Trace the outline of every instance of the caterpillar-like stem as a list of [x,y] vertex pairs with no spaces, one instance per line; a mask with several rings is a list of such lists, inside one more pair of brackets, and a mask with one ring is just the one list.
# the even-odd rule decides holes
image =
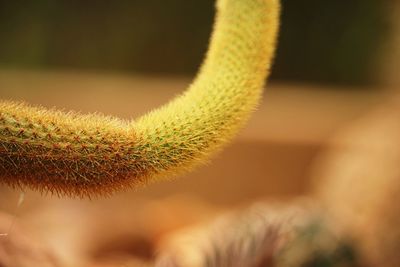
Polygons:
[[255,108],[261,95],[265,79],[269,71],[274,52],[278,25],[279,9],[279,0],[219,0],[217,4],[217,15],[208,53],[197,77],[187,91],[166,105],[132,122],[98,115],[82,115],[28,106],[24,104],[9,102],[0,102],[0,181],[13,187],[27,187],[40,191],[72,196],[89,196],[109,194],[115,191],[144,184],[186,170],[203,161],[233,137]]

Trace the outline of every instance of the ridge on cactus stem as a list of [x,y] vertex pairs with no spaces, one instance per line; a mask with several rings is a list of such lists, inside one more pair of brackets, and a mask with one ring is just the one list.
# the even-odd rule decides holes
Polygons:
[[196,78],[186,92],[174,99],[169,103],[133,121],[125,121],[115,118],[96,115],[83,115],[70,112],[65,113],[8,101],[0,101],[0,182],[15,188],[25,188],[62,195],[84,197],[101,196],[147,184],[185,171],[202,162],[228,142],[243,125],[257,105],[263,90],[265,79],[269,71],[274,54],[279,18],[279,0],[218,0],[217,5],[217,12],[208,52]]

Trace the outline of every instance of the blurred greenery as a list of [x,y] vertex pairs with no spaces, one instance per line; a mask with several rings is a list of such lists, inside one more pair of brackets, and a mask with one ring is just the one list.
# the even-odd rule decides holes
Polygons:
[[[95,1],[60,0],[10,1],[0,0],[0,65],[9,68],[33,68],[37,69],[64,68],[171,74],[193,74],[199,65],[206,49],[214,13],[214,0],[193,1],[177,0],[157,1],[153,0],[141,1],[128,0],[108,1],[103,0]],[[333,1],[307,0],[283,0],[282,29],[273,78],[288,81],[309,81],[325,83],[354,84],[370,84],[375,82],[376,63],[382,43],[386,40],[389,30],[386,15],[384,1],[369,0]]]
[[332,0],[328,1],[312,0],[295,1],[291,0],[282,0],[283,6],[281,37],[275,69],[275,78],[294,80],[357,85],[370,84],[376,82],[377,75],[378,61],[383,48],[383,43],[388,39],[390,26],[387,14],[387,1],[367,0]]
[[177,73],[194,72],[200,62],[207,45],[207,41],[213,16],[212,1],[192,1],[170,0],[163,2],[153,0],[143,1],[131,1],[127,0],[111,1],[66,1],[36,0],[38,1],[0,1],[0,62],[4,65],[31,67],[35,68],[50,67],[64,67],[77,68],[131,70],[146,72],[158,72]]

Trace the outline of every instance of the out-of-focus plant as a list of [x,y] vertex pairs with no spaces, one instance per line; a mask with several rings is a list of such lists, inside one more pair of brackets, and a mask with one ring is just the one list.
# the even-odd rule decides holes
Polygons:
[[226,214],[210,223],[187,229],[174,234],[165,243],[157,262],[156,267],[265,267],[269,266],[284,267],[361,267],[357,248],[350,238],[342,235],[337,227],[332,223],[327,215],[316,207],[302,201],[288,205],[283,205],[259,203],[241,212]]

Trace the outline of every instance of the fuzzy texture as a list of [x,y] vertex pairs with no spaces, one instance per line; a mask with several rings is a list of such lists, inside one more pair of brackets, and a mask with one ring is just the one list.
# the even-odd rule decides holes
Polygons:
[[210,223],[202,224],[195,227],[185,229],[172,234],[162,247],[155,266],[160,267],[290,267],[360,267],[356,248],[351,241],[343,236],[323,211],[306,201],[301,200],[291,205],[257,203],[245,210],[237,213],[225,214]]
[[302,221],[307,211],[303,208],[266,205],[263,203],[258,203],[243,211],[225,214],[208,223],[185,229],[172,234],[163,244],[155,266],[160,267],[253,267],[272,266],[274,254],[292,235],[292,229]]
[[96,115],[83,115],[67,113],[8,102],[0,102],[0,181],[14,187],[27,187],[44,192],[52,192],[60,195],[83,196],[104,195],[115,191],[148,183],[184,171],[205,160],[213,153],[230,140],[247,119],[256,106],[261,95],[265,79],[269,71],[274,52],[279,13],[279,0],[222,0],[217,2],[217,16],[208,53],[196,79],[186,92],[166,105],[132,122]]

